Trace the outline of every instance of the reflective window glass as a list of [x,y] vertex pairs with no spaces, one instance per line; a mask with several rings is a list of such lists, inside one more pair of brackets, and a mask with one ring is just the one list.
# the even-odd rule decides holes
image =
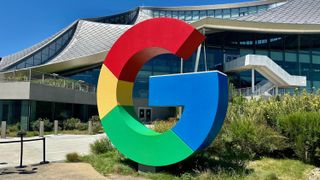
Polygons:
[[165,17],[165,11],[160,11],[160,13],[159,17]]
[[192,11],[192,20],[199,20],[199,11]]
[[177,11],[173,11],[172,14],[173,19],[174,18],[178,18],[178,12]]
[[290,62],[297,62],[297,54],[293,52],[285,52],[285,61]]
[[312,60],[313,64],[320,64],[320,55],[312,55]]
[[249,7],[249,14],[256,13],[257,11],[257,7],[255,6],[251,7]]
[[230,9],[224,9],[223,12],[223,18],[230,18],[231,17],[231,13],[230,15],[231,12]]
[[187,21],[191,21],[192,19],[192,15],[191,11],[186,11],[186,16],[185,20]]
[[301,53],[299,55],[299,61],[302,63],[310,63],[310,55],[309,54]]
[[166,11],[166,17],[172,17],[172,11]]
[[181,20],[185,20],[185,12],[184,11],[180,11],[179,14],[179,19]]
[[206,17],[207,17],[207,11],[203,10],[201,11],[200,12],[200,19],[202,19]]
[[222,18],[222,10],[215,10],[215,18]]
[[231,17],[238,17],[239,15],[239,10],[237,7],[236,9],[232,9],[231,12]]
[[214,17],[214,10],[208,10],[208,16],[210,17]]
[[264,11],[268,9],[268,6],[266,5],[260,5],[262,6],[258,6],[258,12]]
[[242,7],[244,8],[240,8],[239,16],[244,16],[248,14],[248,8],[246,7]]
[[270,51],[270,58],[273,60],[278,61],[282,61],[283,59],[283,53],[280,51]]

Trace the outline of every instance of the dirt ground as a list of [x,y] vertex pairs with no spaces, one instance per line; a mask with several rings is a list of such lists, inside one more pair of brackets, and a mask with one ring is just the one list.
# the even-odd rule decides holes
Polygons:
[[127,176],[112,175],[105,177],[100,174],[96,171],[94,169],[90,164],[84,163],[52,163],[45,165],[33,166],[29,166],[25,168],[21,169],[17,168],[12,168],[0,169],[0,180],[12,179],[15,180],[36,180],[40,179],[53,180],[109,180],[107,179],[116,180],[142,180],[142,178]]

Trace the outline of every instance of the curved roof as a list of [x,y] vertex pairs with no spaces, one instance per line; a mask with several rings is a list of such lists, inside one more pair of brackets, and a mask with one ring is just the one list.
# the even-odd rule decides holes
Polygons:
[[320,24],[320,0],[291,0],[279,7],[267,10],[266,12],[254,14],[238,18],[236,20],[247,21],[276,23],[301,24]]
[[[49,72],[48,68],[52,68],[52,72],[70,69],[78,67],[100,63],[104,60],[106,54],[117,39],[121,35],[129,28],[133,25],[147,19],[154,18],[154,11],[169,11],[164,16],[177,18],[181,17],[175,17],[173,12],[182,11],[201,11],[206,13],[205,17],[201,17],[195,22],[190,21],[192,25],[198,28],[210,28],[214,29],[271,32],[296,33],[320,33],[320,0],[292,0],[286,3],[282,0],[267,0],[266,1],[250,2],[246,3],[215,5],[211,6],[177,7],[168,7],[164,8],[150,7],[140,7],[118,15],[79,20],[75,22],[55,35],[32,47],[12,55],[3,58],[0,62],[0,70],[5,71],[10,70],[13,65],[18,64],[26,58],[44,48],[50,43],[63,36],[63,33],[75,27],[77,27],[71,38],[59,53],[47,61],[41,64],[35,65],[31,68],[39,68]],[[261,6],[268,5],[268,8],[255,14],[249,14],[242,17],[230,19],[223,19],[213,18],[209,16],[209,11],[227,8],[231,11],[233,9],[238,9],[239,15],[242,7]],[[292,18],[311,8],[308,6],[317,7],[313,10],[304,13],[310,19],[302,20],[303,18]],[[263,16],[271,16],[276,13],[276,17],[268,19]],[[286,13],[282,13],[286,8],[291,9]],[[300,4],[304,10],[298,10]],[[315,17],[312,18],[312,13]],[[285,21],[286,17],[289,20]]]

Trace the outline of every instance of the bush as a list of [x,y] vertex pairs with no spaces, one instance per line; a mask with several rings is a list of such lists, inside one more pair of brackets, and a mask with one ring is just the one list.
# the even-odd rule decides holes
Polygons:
[[66,130],[73,130],[77,129],[77,126],[78,128],[80,123],[81,123],[80,119],[75,118],[72,118],[68,119],[64,121],[63,122],[63,129]]
[[49,119],[46,118],[42,119],[44,118],[39,118],[39,119],[33,122],[31,126],[32,130],[35,131],[39,131],[40,123],[40,121],[44,121],[44,131],[52,131],[53,129],[53,123],[50,122]]
[[209,153],[223,158],[228,160],[235,161],[235,163],[242,163],[246,160],[248,160],[270,154],[276,150],[283,150],[286,146],[285,142],[285,138],[281,135],[275,130],[262,123],[246,118],[237,119],[230,122],[226,122],[223,127],[222,131],[218,137],[214,142],[213,145],[208,148]]
[[159,132],[161,133],[166,131],[170,129],[177,123],[177,119],[175,118],[170,118],[167,120],[158,120],[153,123],[154,127],[154,129],[153,127],[154,131]]
[[66,160],[69,162],[80,162],[81,160],[79,155],[77,154],[79,153],[73,152],[75,153],[70,153],[66,155]]
[[8,133],[12,132],[16,132],[20,131],[20,123],[18,123],[14,125],[10,125],[7,127],[7,131]]
[[100,116],[93,116],[88,120],[91,121],[92,121],[92,130],[94,134],[97,134],[103,132],[103,127],[102,129],[101,121],[99,117]]
[[306,162],[315,164],[320,165],[320,158],[319,154],[320,144],[320,112],[297,112],[287,115],[283,115],[279,116],[278,121],[278,126],[282,133],[289,138],[290,145],[298,157],[302,160]]
[[76,129],[82,131],[88,130],[88,124],[86,123],[80,123],[82,122],[76,124]]
[[90,144],[90,148],[92,153],[95,154],[99,154],[106,153],[106,152],[114,150],[113,146],[112,145],[108,139],[107,138],[103,138],[98,140],[97,140],[92,144]]

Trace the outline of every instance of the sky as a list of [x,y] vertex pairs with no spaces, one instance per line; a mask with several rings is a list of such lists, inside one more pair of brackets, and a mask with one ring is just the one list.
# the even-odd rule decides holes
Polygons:
[[122,12],[140,6],[179,6],[202,5],[208,5],[226,3],[233,3],[247,1],[251,0],[1,0],[0,5],[0,57],[3,57],[29,47],[51,36],[78,19],[85,18],[111,15]]

